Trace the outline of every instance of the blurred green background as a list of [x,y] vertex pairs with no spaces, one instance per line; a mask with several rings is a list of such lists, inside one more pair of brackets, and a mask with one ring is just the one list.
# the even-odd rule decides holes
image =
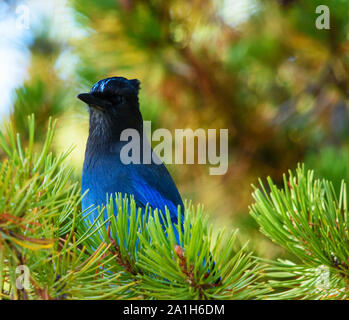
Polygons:
[[[276,182],[281,182],[283,173],[296,167],[298,162],[305,162],[307,167],[315,169],[318,176],[332,179],[337,189],[342,179],[349,179],[348,109],[349,83],[349,2],[345,0],[326,1],[307,0],[101,0],[12,1],[8,0],[0,3],[0,95],[1,122],[13,121],[17,130],[25,138],[27,114],[36,113],[38,141],[43,139],[49,115],[59,119],[55,143],[56,152],[67,149],[71,144],[77,145],[69,160],[75,168],[76,179],[80,177],[88,126],[87,107],[75,98],[77,94],[88,90],[96,80],[111,76],[138,78],[141,82],[140,104],[144,120],[152,120],[152,128],[167,128],[173,132],[175,128],[229,128],[229,171],[224,176],[211,176],[206,165],[167,165],[184,199],[190,199],[195,203],[203,203],[215,227],[239,228],[241,240],[250,240],[251,246],[259,255],[270,258],[284,254],[260,233],[248,212],[248,206],[252,203],[251,192],[259,177],[271,176]],[[317,5],[328,5],[330,12],[330,30],[318,30],[315,25]],[[17,22],[29,8],[29,24],[27,29]]]

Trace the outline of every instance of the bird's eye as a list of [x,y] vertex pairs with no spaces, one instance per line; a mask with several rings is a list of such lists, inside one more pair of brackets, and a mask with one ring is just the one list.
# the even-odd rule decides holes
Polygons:
[[123,96],[119,95],[116,95],[115,98],[115,100],[118,104],[123,102]]

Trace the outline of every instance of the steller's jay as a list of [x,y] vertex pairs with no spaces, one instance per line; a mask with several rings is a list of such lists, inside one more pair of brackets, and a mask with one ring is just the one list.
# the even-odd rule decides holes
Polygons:
[[[82,200],[82,210],[84,211],[91,207],[106,205],[106,200],[110,195],[114,196],[117,193],[133,195],[137,206],[144,210],[147,204],[153,209],[159,209],[165,214],[165,206],[169,211],[172,223],[178,225],[178,206],[180,206],[182,229],[183,231],[183,221],[184,205],[176,186],[166,168],[150,147],[149,141],[143,134],[143,120],[139,107],[138,94],[140,87],[140,82],[136,79],[129,80],[122,77],[112,77],[98,81],[88,93],[79,94],[78,98],[89,106],[89,134],[86,147],[82,176],[82,184],[81,191],[82,195],[89,190]],[[140,139],[140,163],[124,164],[120,156],[121,150],[128,142],[121,139],[121,133],[126,129],[134,129],[138,131]],[[143,147],[151,151],[150,163],[143,161]],[[91,220],[99,214],[95,210],[87,213]],[[177,229],[173,228],[178,246],[179,244],[179,235]],[[215,283],[221,282],[220,276]],[[213,269],[215,264],[213,261]]]
[[[106,205],[107,195],[115,197],[115,193],[133,195],[137,206],[144,209],[147,204],[153,209],[158,208],[165,214],[165,205],[169,211],[172,223],[178,224],[178,205],[184,213],[184,206],[180,195],[175,184],[166,168],[156,155],[152,155],[150,164],[145,164],[142,160],[143,149],[140,150],[140,164],[131,163],[126,165],[121,161],[120,154],[122,147],[129,141],[121,141],[120,136],[124,129],[134,129],[139,132],[141,149],[145,145],[153,152],[148,141],[143,135],[143,119],[139,108],[138,93],[141,83],[136,79],[129,80],[122,77],[113,77],[98,81],[88,93],[79,94],[78,98],[89,106],[89,134],[86,147],[82,176],[82,193],[89,190],[82,201],[82,209],[85,210],[93,205],[98,206]],[[87,213],[92,220],[98,213],[95,209],[93,213]],[[179,243],[178,235],[175,231],[178,245]],[[153,157],[158,160],[153,162]]]

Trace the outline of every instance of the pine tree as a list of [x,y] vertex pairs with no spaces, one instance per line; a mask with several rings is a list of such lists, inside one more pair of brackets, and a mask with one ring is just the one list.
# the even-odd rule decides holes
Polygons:
[[[215,234],[201,206],[195,207],[187,201],[184,216],[184,227],[173,226],[168,212],[153,211],[148,208],[142,213],[131,196],[117,194],[108,199],[106,207],[93,209],[98,210],[97,219],[88,219],[79,207],[81,199],[79,185],[71,176],[72,170],[65,161],[71,149],[57,157],[50,152],[56,122],[49,121],[45,144],[40,148],[35,145],[34,133],[35,124],[33,115],[28,118],[29,137],[27,145],[22,147],[20,136],[15,134],[11,124],[7,125],[5,132],[0,132],[0,146],[6,155],[0,165],[0,299],[7,299],[349,299],[349,220],[346,185],[343,181],[338,197],[331,182],[314,178],[314,172],[305,170],[304,166],[299,166],[295,174],[290,171],[289,176],[285,175],[283,188],[277,187],[269,177],[267,187],[262,183],[253,194],[255,202],[249,209],[266,236],[295,256],[294,261],[284,260],[271,261],[255,257],[246,245],[238,245],[236,231],[222,230]],[[177,228],[180,240],[180,246],[176,242],[173,228]],[[165,231],[161,222],[165,220]]]

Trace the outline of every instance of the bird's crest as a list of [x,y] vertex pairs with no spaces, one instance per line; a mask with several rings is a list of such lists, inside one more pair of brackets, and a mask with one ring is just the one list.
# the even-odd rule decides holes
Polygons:
[[140,87],[140,81],[137,79],[133,79],[129,80],[123,77],[111,77],[109,78],[103,79],[94,84],[90,92],[93,93],[103,93],[107,91],[115,91],[121,88],[132,86],[137,92],[138,94]]

